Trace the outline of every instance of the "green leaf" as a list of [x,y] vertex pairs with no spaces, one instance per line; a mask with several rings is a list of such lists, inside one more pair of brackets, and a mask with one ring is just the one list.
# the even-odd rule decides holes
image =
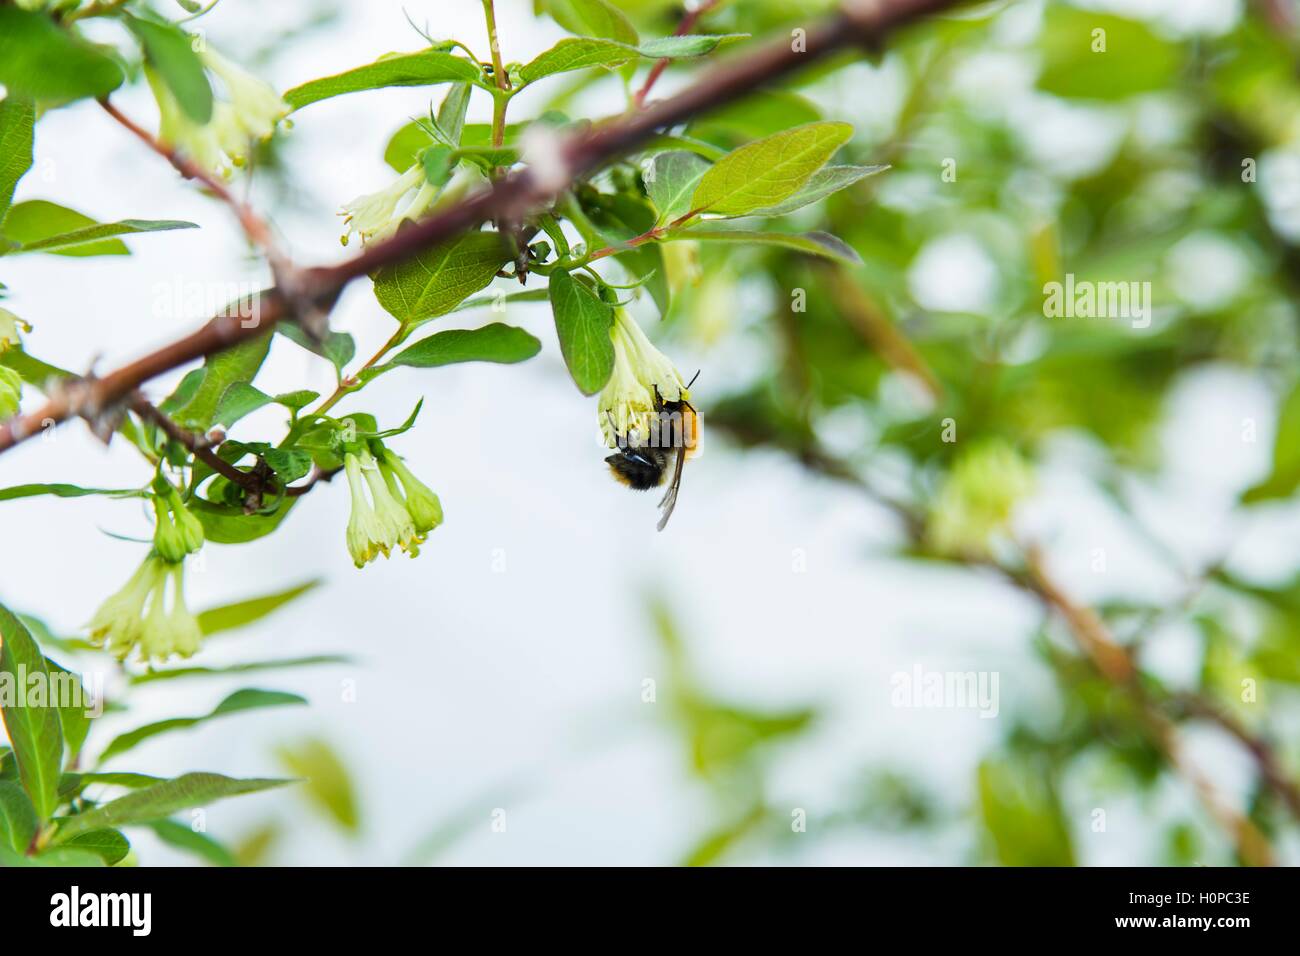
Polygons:
[[0,100],[0,223],[2,223],[11,204],[16,185],[32,164],[33,134],[35,118],[35,111],[32,102],[10,93],[4,100]]
[[448,139],[448,145],[456,146],[460,144],[470,99],[472,87],[469,83],[457,83],[450,88],[438,110],[436,118],[437,126]]
[[0,501],[4,501],[43,495],[52,495],[62,498],[72,498],[95,495],[103,495],[116,498],[143,497],[145,493],[138,489],[108,489],[86,488],[69,484],[53,483],[55,484],[29,484],[0,489]]
[[41,252],[77,257],[105,255],[129,255],[131,250],[117,236],[182,229],[197,228],[195,223],[169,220],[124,220],[108,223],[101,223],[75,210],[44,200],[32,200],[12,205],[3,225],[4,239],[18,246],[5,250],[6,254]]
[[202,832],[195,831],[192,827],[172,819],[159,819],[139,824],[152,830],[162,842],[172,847],[194,855],[214,865],[224,867],[233,867],[238,865],[233,853],[223,845]]
[[70,372],[42,361],[30,355],[22,347],[12,347],[0,354],[0,365],[13,369],[25,382],[43,390],[49,387],[51,381],[70,376]]
[[615,67],[643,57],[654,59],[696,57],[710,52],[721,43],[745,35],[735,34],[712,36],[676,36],[654,39],[637,46],[615,40],[592,37],[580,37],[563,39],[521,68],[520,75],[526,84],[550,75],[591,67]]
[[270,347],[271,334],[266,333],[210,356],[205,361],[203,379],[188,402],[172,411],[172,416],[183,428],[205,433],[215,422],[217,411],[227,391],[236,385],[250,383],[260,369]]
[[563,39],[520,69],[520,75],[526,84],[550,75],[596,66],[611,67],[618,66],[640,57],[641,53],[636,48],[612,40],[583,37]]
[[210,83],[201,62],[193,49],[192,38],[171,22],[141,19],[128,14],[123,16],[125,23],[141,43],[146,61],[164,81],[187,116],[197,124],[206,124],[211,120],[213,109],[213,98]]
[[20,853],[25,853],[37,830],[39,823],[36,813],[28,796],[18,784],[8,780],[0,780],[0,846],[6,846]]
[[308,702],[298,694],[249,688],[236,691],[225,698],[208,714],[189,717],[173,718],[148,724],[117,736],[109,744],[100,756],[100,761],[104,762],[129,750],[146,740],[164,733],[193,727],[208,721],[243,711],[293,705],[303,705]]
[[0,83],[7,88],[9,95],[19,95],[38,100],[69,101],[87,97],[102,97],[118,87],[124,79],[121,67],[104,49],[92,45],[70,29],[61,29],[45,12],[29,12],[9,6],[0,6]]
[[130,851],[130,843],[121,832],[111,829],[100,829],[82,833],[64,843],[62,849],[71,850],[75,849],[88,851],[101,858],[106,866],[111,866],[121,861]]
[[[1054,4],[1047,7],[1041,39],[1044,67],[1037,83],[1041,90],[1062,97],[1111,101],[1165,89],[1174,82],[1182,66],[1183,54],[1178,44],[1163,39],[1147,26],[1137,20]],[[1104,49],[1097,48],[1104,39]],[[1093,31],[1105,31],[1102,36]]]
[[218,404],[214,417],[216,423],[228,428],[244,417],[262,407],[274,403],[275,399],[253,386],[245,382],[236,382],[225,391]]
[[723,43],[747,38],[750,34],[725,34],[723,35],[684,35],[663,37],[643,41],[639,47],[640,53],[646,57],[656,59],[697,57],[711,52]]
[[1300,383],[1297,383],[1282,403],[1279,413],[1270,474],[1261,482],[1246,490],[1241,497],[1242,503],[1251,504],[1263,501],[1290,497],[1300,485]]
[[93,703],[86,692],[79,676],[47,657],[45,661],[50,675],[51,692],[58,688],[56,697],[61,703],[59,707],[60,722],[66,747],[67,763],[74,766],[90,729],[91,717],[86,713]]
[[124,787],[130,789],[136,789],[162,782],[165,778],[144,774],[129,772],[93,772],[89,773],[65,773],[60,779],[59,794],[62,799],[67,800],[79,795],[89,786],[98,785]]
[[425,128],[426,124],[419,121],[412,121],[399,128],[390,139],[385,149],[384,159],[387,164],[398,173],[404,173],[417,162],[419,153],[438,142]]
[[324,664],[338,664],[351,663],[352,659],[343,655],[316,655],[304,657],[250,662],[222,667],[211,667],[195,666],[156,670],[152,669],[131,677],[130,684],[152,683],[156,681],[195,677],[225,676],[257,672],[266,670],[289,669]]
[[428,368],[473,361],[480,361],[510,364],[526,360],[539,353],[541,344],[536,338],[523,329],[499,323],[494,323],[478,329],[445,331],[423,339],[399,353],[394,359],[379,368],[386,370],[396,366]]
[[277,331],[303,348],[325,358],[331,362],[339,374],[355,355],[355,341],[350,334],[332,331],[327,334],[323,345],[318,343],[304,332],[297,324],[282,322],[277,325]]
[[814,173],[803,187],[783,201],[774,205],[753,210],[745,215],[754,216],[780,216],[804,207],[852,185],[866,177],[888,169],[888,165],[855,166],[826,166]]
[[614,351],[610,333],[614,318],[613,308],[604,302],[587,286],[573,279],[568,273],[558,270],[549,277],[549,295],[562,354],[573,380],[583,394],[591,395],[601,390],[609,379],[614,366]]
[[643,174],[646,190],[659,215],[658,219],[660,223],[673,220],[690,211],[691,199],[700,180],[710,167],[710,163],[695,153],[684,151],[671,151],[655,155]]
[[26,628],[5,606],[0,605],[0,687],[6,691],[0,697],[0,713],[17,762],[19,778],[41,820],[49,819],[58,805],[57,790],[63,754],[63,738],[58,709],[47,700],[41,705],[34,705],[28,693],[27,681],[38,676],[48,688],[49,676],[44,656]]
[[493,232],[473,232],[439,244],[404,262],[378,270],[373,276],[375,295],[381,306],[402,324],[411,327],[448,312],[470,295],[486,287],[510,257],[500,234]]
[[322,585],[321,579],[313,579],[282,591],[206,610],[197,615],[201,631],[206,636],[243,627],[260,620],[286,604]]
[[702,178],[694,193],[691,204],[692,209],[720,214],[738,215],[781,202],[805,184],[852,135],[852,127],[847,123],[823,122],[804,125],[749,143],[729,153],[715,164]]
[[275,531],[288,514],[298,498],[283,498],[273,510],[267,513],[245,514],[241,508],[217,503],[196,496],[186,503],[187,508],[200,520],[208,543],[223,544],[239,544],[258,539]]
[[354,834],[359,830],[360,818],[355,791],[348,772],[341,759],[327,742],[318,738],[304,741],[292,747],[283,747],[277,750],[277,757],[287,771],[305,782],[305,796],[328,814],[336,824],[346,831]]
[[584,36],[611,39],[633,46],[639,43],[638,33],[625,15],[606,0],[543,0],[547,12],[568,32]]
[[98,829],[150,822],[181,810],[204,805],[226,798],[282,786],[293,781],[281,779],[236,779],[213,773],[195,772],[141,789],[62,821],[53,841],[62,846],[78,835]]
[[320,398],[320,393],[311,390],[303,389],[276,395],[272,399],[275,403],[295,411],[300,410]]
[[420,86],[448,82],[472,82],[481,78],[480,68],[468,60],[449,53],[429,50],[415,53],[390,55],[374,62],[342,73],[307,82],[286,92],[283,99],[295,110],[324,99],[355,92],[395,86]]
[[79,868],[104,867],[103,858],[90,851],[81,849],[52,848],[44,850],[34,857],[18,856],[0,845],[0,867],[56,867]]
[[779,246],[822,258],[826,258],[852,265],[860,265],[862,261],[857,252],[837,237],[821,232],[811,232],[803,234],[790,234],[717,228],[692,228],[665,234],[662,241],[681,241],[690,240],[750,243]]

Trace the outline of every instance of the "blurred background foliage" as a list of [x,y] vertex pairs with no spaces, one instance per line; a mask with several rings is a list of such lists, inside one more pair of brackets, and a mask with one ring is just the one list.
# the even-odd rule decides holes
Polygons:
[[[744,448],[780,450],[825,476],[859,485],[899,514],[898,558],[999,566],[1014,578],[1033,563],[1025,540],[990,541],[987,553],[935,548],[934,527],[960,505],[949,485],[976,483],[974,509],[1001,508],[1025,496],[1029,472],[1068,440],[1083,448],[1070,461],[1127,522],[1141,524],[1134,491],[1157,480],[1165,464],[1160,434],[1172,392],[1200,368],[1228,366],[1257,377],[1276,397],[1278,421],[1271,473],[1240,494],[1241,521],[1290,507],[1300,479],[1300,397],[1296,377],[1300,217],[1299,39],[1293,3],[1191,4],[1212,14],[1208,25],[1124,12],[1125,3],[1101,12],[1059,2],[991,5],[912,31],[866,68],[839,60],[808,72],[786,87],[693,123],[689,134],[727,148],[769,132],[768,116],[849,119],[858,131],[839,161],[893,167],[791,217],[800,229],[822,229],[846,240],[864,259],[856,270],[769,248],[705,245],[676,277],[670,334],[710,358],[740,348],[763,357],[748,377],[713,375],[705,422]],[[979,766],[974,805],[958,805],[889,768],[863,768],[860,789],[813,829],[830,841],[846,827],[961,835],[963,862],[1069,866],[1089,859],[1077,844],[1108,793],[1144,800],[1176,776],[1194,790],[1204,784],[1170,750],[1167,733],[1201,721],[1233,736],[1259,763],[1243,815],[1284,860],[1295,844],[1296,684],[1300,645],[1300,575],[1259,582],[1232,571],[1229,558],[1202,567],[1155,539],[1151,551],[1189,580],[1187,596],[1172,607],[1158,599],[1099,601],[1097,623],[1139,666],[1130,683],[1107,678],[1071,634],[1070,611],[1045,617],[1041,632],[1024,636],[1060,691],[1050,711],[1003,718],[1004,740]],[[686,759],[716,794],[718,825],[703,835],[686,862],[744,861],[790,843],[790,811],[767,805],[765,778],[772,752],[796,747],[818,718],[817,708],[768,713],[710,697],[689,680],[689,649],[665,606],[652,608],[680,692],[670,709]],[[1145,329],[1122,319],[1047,317],[1043,286],[1069,273],[1078,281],[1150,282],[1154,315]],[[1143,863],[1242,862],[1254,838],[1204,813],[1150,821],[1164,831],[1163,853]],[[828,4],[737,0],[719,5],[703,22],[711,31],[789,32]],[[1170,622],[1182,622],[1179,653],[1202,662],[1195,684],[1171,687],[1142,671],[1144,639]],[[648,31],[673,29],[678,5],[648,0],[621,4]],[[1238,441],[1269,441],[1245,421]],[[846,419],[857,441],[838,440]],[[942,440],[949,419],[958,440]]]
[[[1296,862],[1297,685],[1300,681],[1300,572],[1259,580],[1233,568],[1230,540],[1220,560],[1198,563],[1143,525],[1141,498],[1157,487],[1168,457],[1161,440],[1171,395],[1201,368],[1230,368],[1255,376],[1276,399],[1277,423],[1271,470],[1207,524],[1234,526],[1293,509],[1300,478],[1300,394],[1296,373],[1300,246],[1300,41],[1295,3],[1108,4],[1106,8],[1033,1],[976,5],[908,32],[865,60],[845,54],[690,124],[684,133],[725,150],[800,122],[846,118],[858,131],[836,161],[892,167],[772,225],[795,233],[821,229],[845,240],[864,260],[853,269],[772,247],[681,243],[661,247],[672,302],[659,341],[700,359],[707,375],[702,411],[709,433],[753,454],[788,454],[818,476],[859,489],[899,519],[894,538],[865,544],[904,560],[966,567],[992,588],[1023,587],[1043,600],[1043,621],[1022,639],[1056,690],[1039,711],[1003,715],[1001,741],[982,758],[968,794],[938,792],[900,766],[845,767],[850,784],[811,821],[773,796],[773,767],[817,730],[819,703],[774,710],[721,696],[696,674],[683,606],[647,600],[665,667],[654,715],[680,742],[680,759],[709,795],[692,844],[674,861],[694,865],[799,859],[803,841],[908,834],[951,863],[1069,866],[1094,862],[1080,840],[1112,799],[1135,801],[1159,835],[1148,865]],[[1164,562],[1187,586],[1183,597],[1136,599],[1121,588],[1088,608],[1054,592],[1031,541],[1008,523],[1046,462],[1061,460],[1132,527],[1149,560]],[[1078,282],[1150,282],[1153,314],[1146,328],[1121,318],[1047,317],[1044,286],[1069,274]],[[1175,734],[1204,727],[1234,742],[1254,767],[1241,814],[1214,812],[1213,780],[1187,762]],[[348,834],[362,826],[342,762],[317,740],[281,751],[286,770],[317,778],[304,796]],[[789,34],[835,4],[792,0],[723,0],[707,11],[696,31]],[[1144,668],[1144,642],[1159,629],[1176,634],[1179,656],[1201,662],[1186,686],[1161,680]],[[477,808],[447,813],[407,862],[434,862],[482,817]],[[684,12],[676,0],[616,0],[645,36],[671,34]],[[582,75],[538,108],[571,110],[592,84],[620,82],[597,71]],[[270,861],[279,821],[250,833],[237,852],[243,862]],[[1090,631],[1120,647],[1135,669],[1119,677],[1087,643]],[[1269,443],[1267,423],[1245,422],[1231,441]],[[1203,797],[1174,809],[1157,797],[1172,785]],[[699,67],[672,66],[658,96]],[[583,202],[599,208],[598,183]]]

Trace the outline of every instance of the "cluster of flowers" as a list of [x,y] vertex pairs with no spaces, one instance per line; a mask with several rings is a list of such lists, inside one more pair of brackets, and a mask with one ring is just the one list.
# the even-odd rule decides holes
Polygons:
[[152,499],[156,520],[153,550],[122,588],[103,602],[88,625],[92,642],[123,660],[137,647],[140,661],[164,660],[175,653],[188,658],[199,649],[202,631],[197,620],[187,607],[184,598],[184,559],[202,547],[204,534],[201,523],[185,506],[175,488],[159,479]]
[[357,452],[348,452],[343,460],[351,497],[351,513],[346,532],[347,545],[356,567],[361,568],[382,554],[386,559],[394,549],[399,548],[414,557],[419,554],[419,546],[431,531],[443,522],[443,513],[438,497],[411,473],[401,459],[376,440]]
[[1011,445],[1000,439],[990,439],[974,444],[958,456],[932,504],[928,519],[927,536],[931,545],[941,554],[977,556],[987,555],[1000,534],[1006,530],[1019,503],[1034,492],[1035,482],[1032,468]]
[[198,123],[188,116],[166,84],[152,69],[146,67],[146,75],[159,107],[160,117],[159,141],[176,148],[201,167],[223,178],[230,178],[236,166],[243,166],[253,145],[272,136],[278,123],[288,115],[291,108],[272,87],[212,50],[206,50],[198,55],[205,68],[221,80],[228,98],[214,100],[211,118],[205,123]]

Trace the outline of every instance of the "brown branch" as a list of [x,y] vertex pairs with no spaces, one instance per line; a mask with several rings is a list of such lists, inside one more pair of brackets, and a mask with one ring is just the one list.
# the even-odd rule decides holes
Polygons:
[[299,486],[291,486],[285,489],[285,496],[290,497],[299,497],[306,494],[314,488],[318,483],[331,481],[342,469],[336,468],[325,470],[314,467],[306,483]]
[[[687,12],[683,17],[673,35],[682,36],[689,34],[701,18],[717,6],[719,0],[704,0],[695,9]],[[634,105],[638,110],[643,107],[651,89],[666,69],[671,64],[671,58],[664,57],[655,63],[642,86],[635,96]]]
[[[699,80],[672,98],[656,102],[637,114],[603,124],[559,143],[555,168],[541,182],[531,169],[520,170],[452,207],[407,228],[340,264],[292,273],[293,288],[266,289],[258,298],[261,319],[272,322],[289,317],[306,325],[305,304],[326,311],[346,284],[379,268],[407,260],[431,246],[491,220],[514,222],[547,203],[577,178],[640,145],[660,130],[741,98],[779,78],[811,64],[828,55],[854,45],[877,46],[895,30],[961,2],[957,0],[850,0],[844,12],[810,26],[801,49],[782,36],[743,59],[731,61],[704,74]],[[41,408],[0,423],[0,453],[13,447],[41,429],[44,423],[105,413],[148,380],[197,359],[226,349],[265,332],[268,326],[258,321],[249,324],[234,316],[216,316],[198,330],[97,380],[82,390],[60,389]],[[153,137],[129,123],[152,146]],[[185,174],[182,156],[172,163]]]

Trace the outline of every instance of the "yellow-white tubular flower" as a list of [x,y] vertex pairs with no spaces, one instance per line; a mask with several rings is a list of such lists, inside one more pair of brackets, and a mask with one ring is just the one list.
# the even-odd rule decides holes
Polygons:
[[200,54],[200,59],[207,68],[222,80],[229,98],[230,118],[242,132],[244,140],[263,141],[273,136],[277,123],[291,113],[291,108],[271,86],[211,49]]
[[372,455],[367,450],[358,454],[348,453],[343,461],[348,479],[352,508],[346,534],[348,548],[356,566],[360,568],[380,555],[387,557],[394,548],[400,547],[414,556],[418,553],[419,538],[410,515],[388,488]]
[[[164,660],[175,653],[188,657],[198,650],[201,640],[201,631],[197,621],[185,605],[183,593],[183,564],[170,564],[157,554],[150,554],[122,588],[103,602],[88,625],[92,642],[103,647],[119,659],[124,659],[138,646],[141,660]],[[170,608],[167,599],[168,581],[173,584]]]
[[166,565],[161,559],[151,555],[140,566],[124,586],[100,605],[87,626],[91,642],[107,650],[122,660],[138,642],[143,630],[142,618],[146,601],[165,571]]
[[614,369],[598,400],[599,422],[608,447],[615,448],[622,442],[627,445],[646,445],[659,432],[652,422],[657,414],[656,397],[663,402],[688,401],[689,393],[680,374],[671,361],[650,342],[638,324],[625,309],[617,308],[610,334],[614,347]]
[[[437,495],[410,472],[402,460],[388,449],[384,449],[380,459],[380,467],[387,485],[394,498],[402,502],[421,541],[443,521],[443,512]],[[399,481],[402,489],[396,486]]]
[[228,99],[214,98],[212,116],[207,123],[197,123],[186,114],[166,84],[152,69],[146,67],[146,75],[159,106],[160,116],[159,141],[176,148],[204,169],[223,178],[230,178],[235,167],[243,165],[254,143],[271,138],[279,122],[291,111],[290,106],[267,84],[213,51],[209,50],[199,55],[203,64],[223,82]]
[[393,234],[404,220],[416,221],[431,213],[457,202],[471,191],[487,181],[482,171],[473,163],[461,162],[446,184],[438,188],[428,181],[422,163],[418,162],[382,190],[360,196],[345,204],[340,213],[348,229],[341,241],[346,245],[352,232],[359,235],[363,243],[384,239]]
[[9,348],[22,346],[20,331],[27,332],[31,330],[31,326],[17,316],[5,309],[0,308],[0,353],[6,352]]
[[145,67],[145,74],[158,105],[160,114],[158,138],[163,144],[177,149],[201,168],[223,178],[229,178],[233,170],[233,161],[227,153],[218,131],[229,128],[229,122],[220,118],[222,109],[229,110],[225,104],[214,103],[212,120],[205,124],[196,123],[184,111],[164,81],[151,68]]
[[423,168],[418,162],[387,187],[375,192],[359,196],[344,205],[341,211],[347,231],[341,239],[345,246],[352,232],[359,235],[363,243],[386,236],[395,230],[400,219],[395,215],[399,205],[426,180]]

